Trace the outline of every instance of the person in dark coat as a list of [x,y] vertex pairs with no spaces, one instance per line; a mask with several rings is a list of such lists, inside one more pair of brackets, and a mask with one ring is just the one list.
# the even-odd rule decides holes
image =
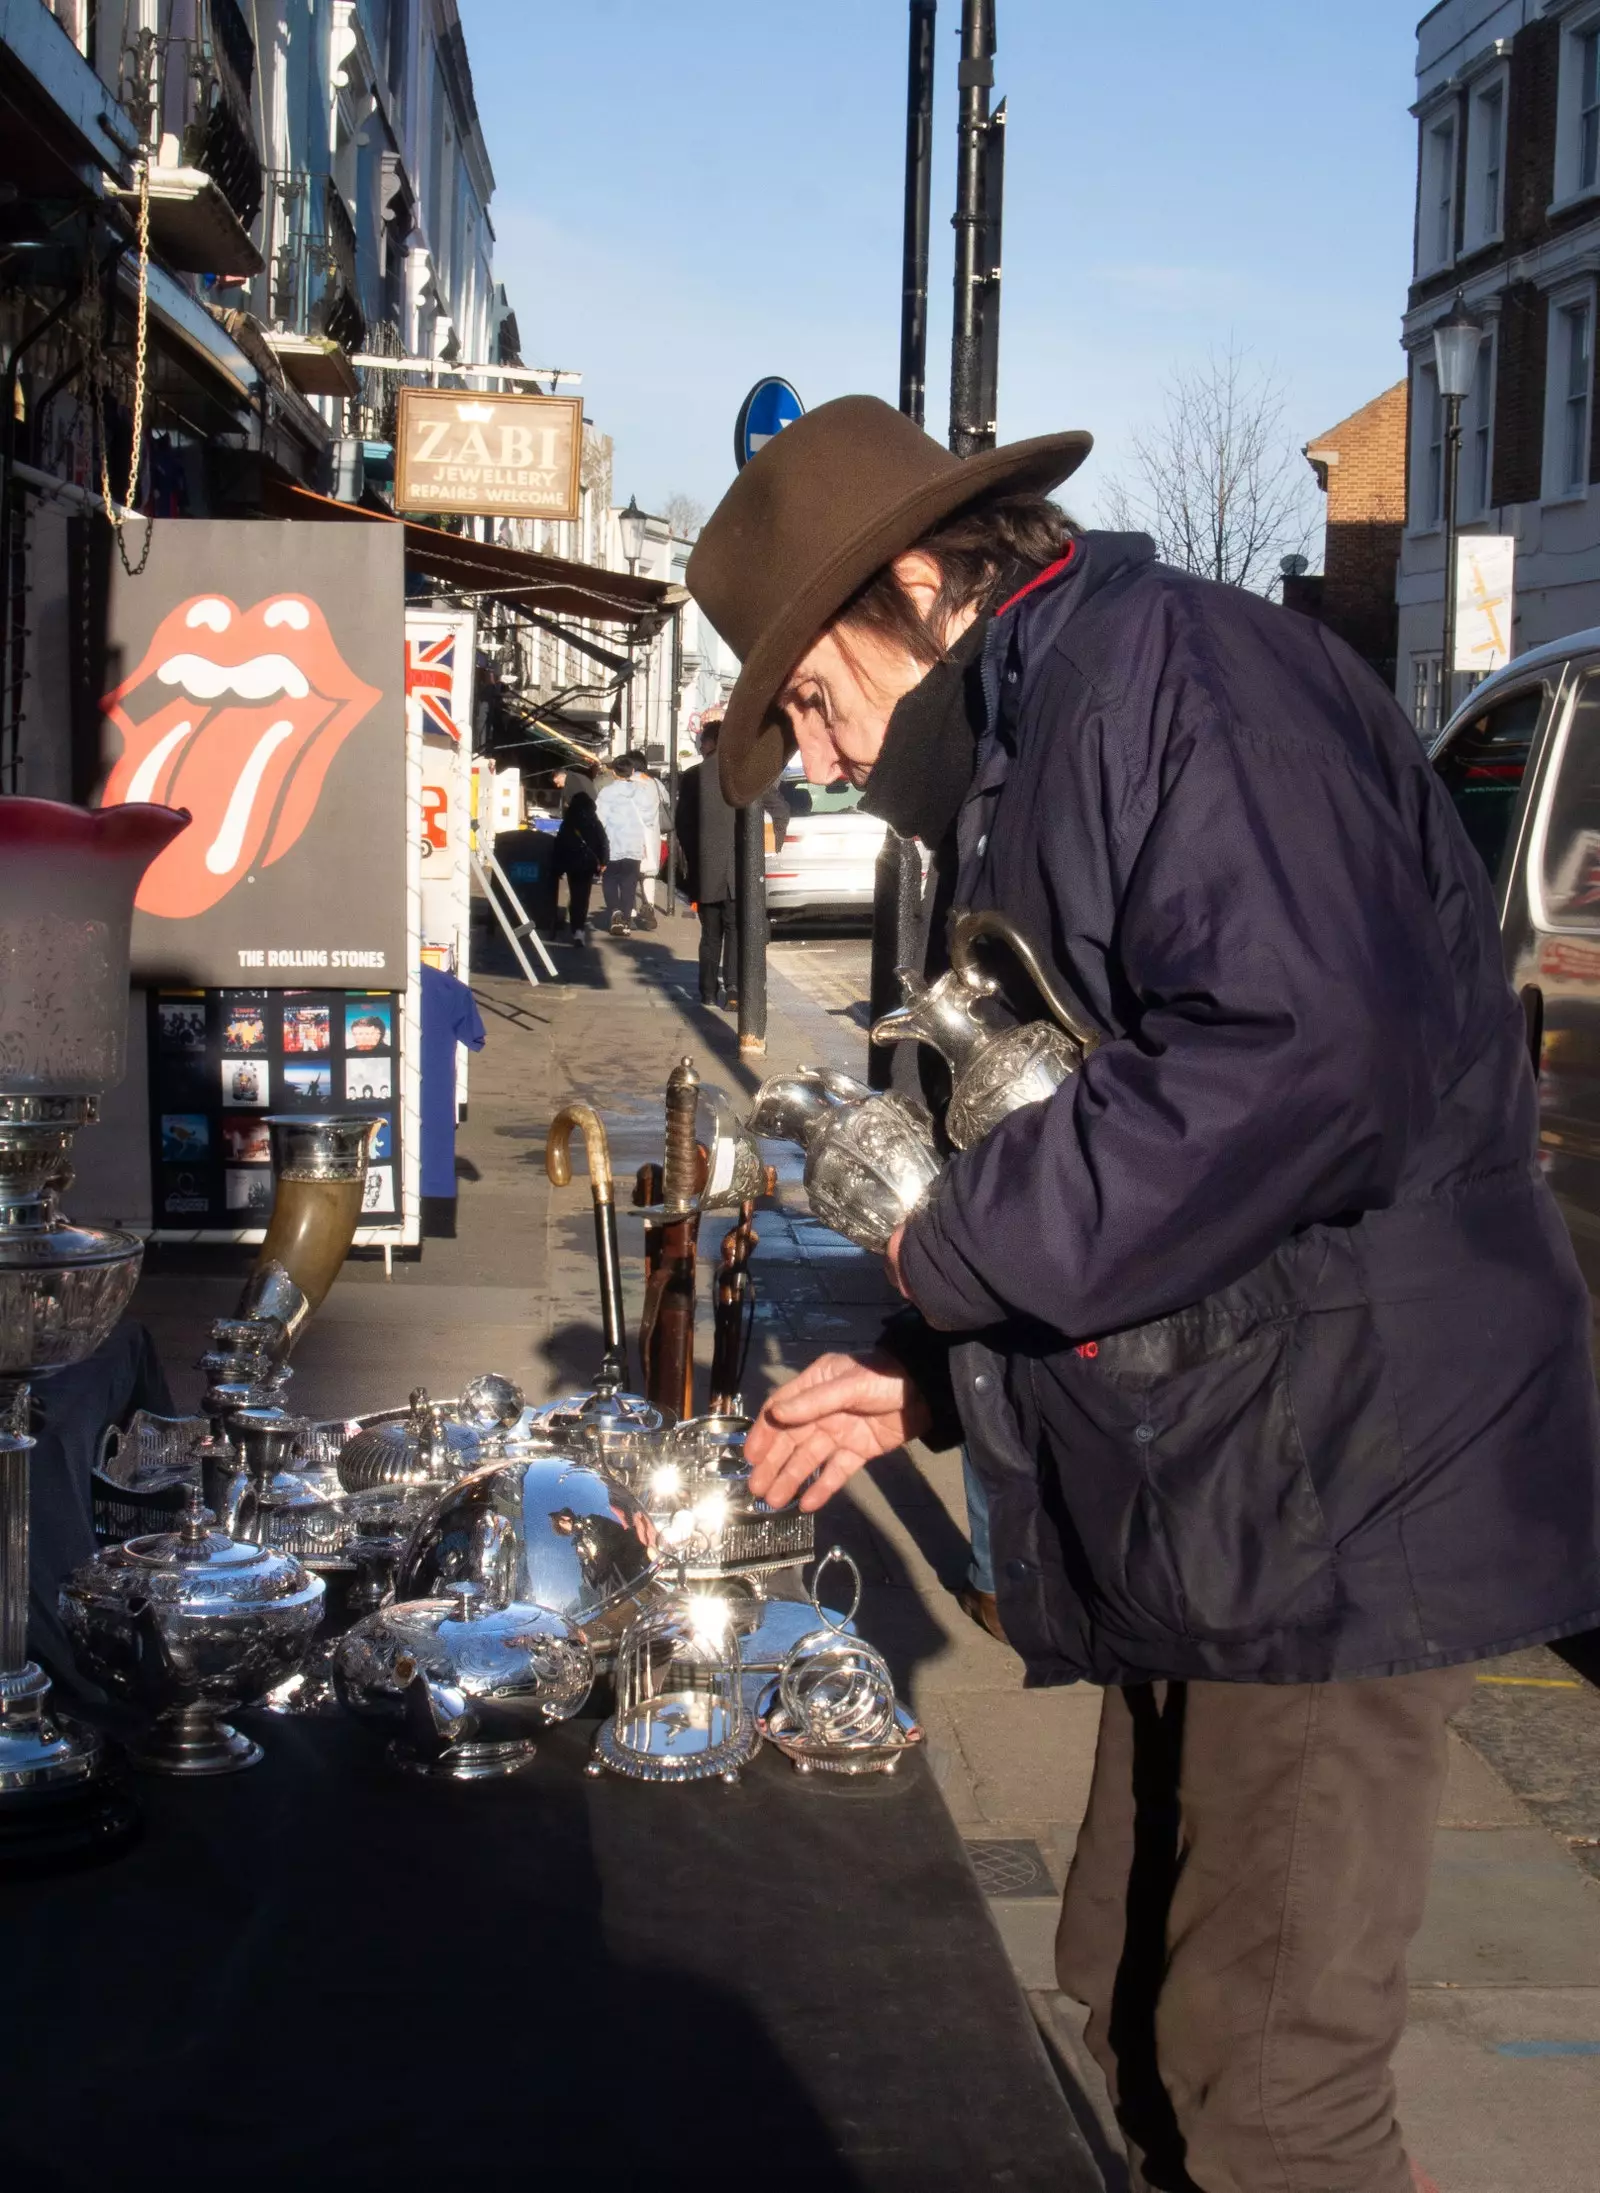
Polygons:
[[[721,717],[708,714],[702,721],[699,739],[702,762],[684,770],[679,780],[676,825],[681,883],[696,908],[700,926],[699,993],[702,1005],[737,1008],[737,932],[735,890],[735,811],[724,794],[715,764]],[[776,847],[783,846],[790,818],[788,804],[777,786],[765,787],[758,801],[772,826]]]
[[[1600,1450],[1587,1292],[1536,1157],[1537,1101],[1519,1006],[1506,983],[1490,881],[1410,726],[1374,675],[1325,628],[1254,596],[1163,568],[1142,536],[1077,532],[1046,497],[1086,453],[1087,436],[1056,435],[958,461],[875,398],[846,398],[806,415],[752,459],[700,535],[687,583],[743,663],[718,750],[728,798],[754,798],[797,744],[809,775],[848,774],[869,809],[934,849],[926,971],[940,968],[948,909],[997,908],[1022,930],[1098,1044],[1049,1100],[1022,1108],[949,1163],[886,1257],[909,1308],[874,1355],[826,1355],[768,1401],[747,1440],[755,1495],[815,1509],[867,1461],[914,1437],[966,1445],[988,1493],[1000,1614],[1032,1682],[1106,1685],[1094,1779],[1059,1923],[1060,1984],[1082,2000],[1142,2185],[1247,2193],[1410,2193],[1389,2062],[1405,2017],[1405,1948],[1421,1917],[1450,1716],[1469,1695],[1474,1660],[1600,1624]],[[1014,1018],[1044,1011],[996,953]]]
[[569,941],[578,942],[588,936],[588,909],[595,877],[606,865],[610,856],[607,837],[597,815],[592,776],[582,770],[568,770],[562,789],[563,811],[555,848],[556,876],[566,876],[569,900]]

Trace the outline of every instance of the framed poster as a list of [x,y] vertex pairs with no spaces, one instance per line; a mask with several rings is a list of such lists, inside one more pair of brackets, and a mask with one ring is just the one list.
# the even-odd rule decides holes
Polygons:
[[151,801],[189,809],[193,822],[148,869],[137,896],[132,939],[134,981],[168,992],[307,982],[403,988],[409,979],[402,528],[297,522],[164,520],[156,526],[147,569],[135,580],[114,567],[107,602],[107,655],[95,782],[83,788],[91,804]]
[[405,994],[391,991],[219,989],[189,991],[155,990],[148,997],[154,1240],[259,1241],[273,1203],[268,1113],[373,1112],[383,1121],[371,1163],[359,1243],[372,1245],[405,1238],[407,1137],[404,1064]]
[[466,981],[468,972],[470,920],[471,719],[475,655],[476,618],[471,611],[437,611],[407,608],[405,619],[407,732],[421,749],[421,948],[423,956]]

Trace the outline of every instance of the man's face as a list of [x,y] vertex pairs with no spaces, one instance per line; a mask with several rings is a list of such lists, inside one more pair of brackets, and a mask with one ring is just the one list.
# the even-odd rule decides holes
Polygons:
[[[795,735],[807,781],[824,784],[843,778],[859,788],[864,786],[882,748],[892,713],[901,699],[921,682],[930,666],[917,660],[906,648],[869,631],[834,629],[823,633],[795,666],[776,699]],[[919,612],[928,615],[942,579],[937,564],[917,550],[895,559],[894,572]],[[975,612],[969,608],[952,617],[942,637],[947,647],[972,623]]]

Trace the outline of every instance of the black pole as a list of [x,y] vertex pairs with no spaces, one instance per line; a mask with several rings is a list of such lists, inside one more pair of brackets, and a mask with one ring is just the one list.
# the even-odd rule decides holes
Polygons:
[[924,424],[930,219],[936,0],[910,0],[910,23],[906,139],[903,275],[899,410],[920,425]]
[[682,604],[673,610],[672,641],[672,696],[669,720],[668,785],[668,802],[667,911],[670,917],[676,913],[676,879],[678,852],[677,812],[679,785],[679,714],[683,680]]
[[987,123],[985,147],[984,203],[985,217],[980,329],[981,363],[979,413],[983,431],[980,447],[993,448],[997,436],[999,339],[1002,271],[1001,267],[1006,129],[1006,103],[1003,99]]
[[1447,397],[1444,444],[1443,513],[1445,557],[1442,648],[1438,723],[1435,728],[1442,729],[1452,713],[1456,616],[1455,568],[1457,557],[1457,522],[1461,397]]
[[759,802],[735,810],[735,896],[738,980],[738,1039],[740,1055],[764,1055],[766,1049],[768,920],[765,887],[764,812]]
[[983,338],[982,330],[987,218],[983,199],[989,138],[989,96],[993,85],[995,38],[993,0],[962,0],[961,59],[958,74],[959,99],[957,205],[952,224],[956,233],[951,369],[949,447],[963,457],[993,445],[982,410]]
[[[888,829],[875,865],[870,983],[870,1022],[874,1022],[903,1003],[897,978],[900,968],[916,966],[916,942],[921,911],[922,869],[917,842]],[[896,1048],[869,1044],[867,1071],[868,1084],[875,1089],[889,1088]]]

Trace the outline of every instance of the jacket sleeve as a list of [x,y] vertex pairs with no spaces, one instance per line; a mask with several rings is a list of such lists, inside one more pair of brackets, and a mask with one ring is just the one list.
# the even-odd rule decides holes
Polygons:
[[907,1227],[901,1263],[912,1297],[936,1326],[962,1332],[1021,1315],[1078,1339],[1164,1316],[1243,1276],[1300,1226],[1391,1202],[1406,1150],[1436,1108],[1428,1060],[1443,1047],[1418,1001],[1452,995],[1451,976],[1419,861],[1395,809],[1347,758],[1315,747],[1203,725],[1184,742],[1172,738],[1151,776],[1149,821],[1129,860],[1109,961],[1131,991],[1119,1015],[1129,1032],[1103,1044],[1048,1102],[1018,1111],[946,1168],[931,1204]]

